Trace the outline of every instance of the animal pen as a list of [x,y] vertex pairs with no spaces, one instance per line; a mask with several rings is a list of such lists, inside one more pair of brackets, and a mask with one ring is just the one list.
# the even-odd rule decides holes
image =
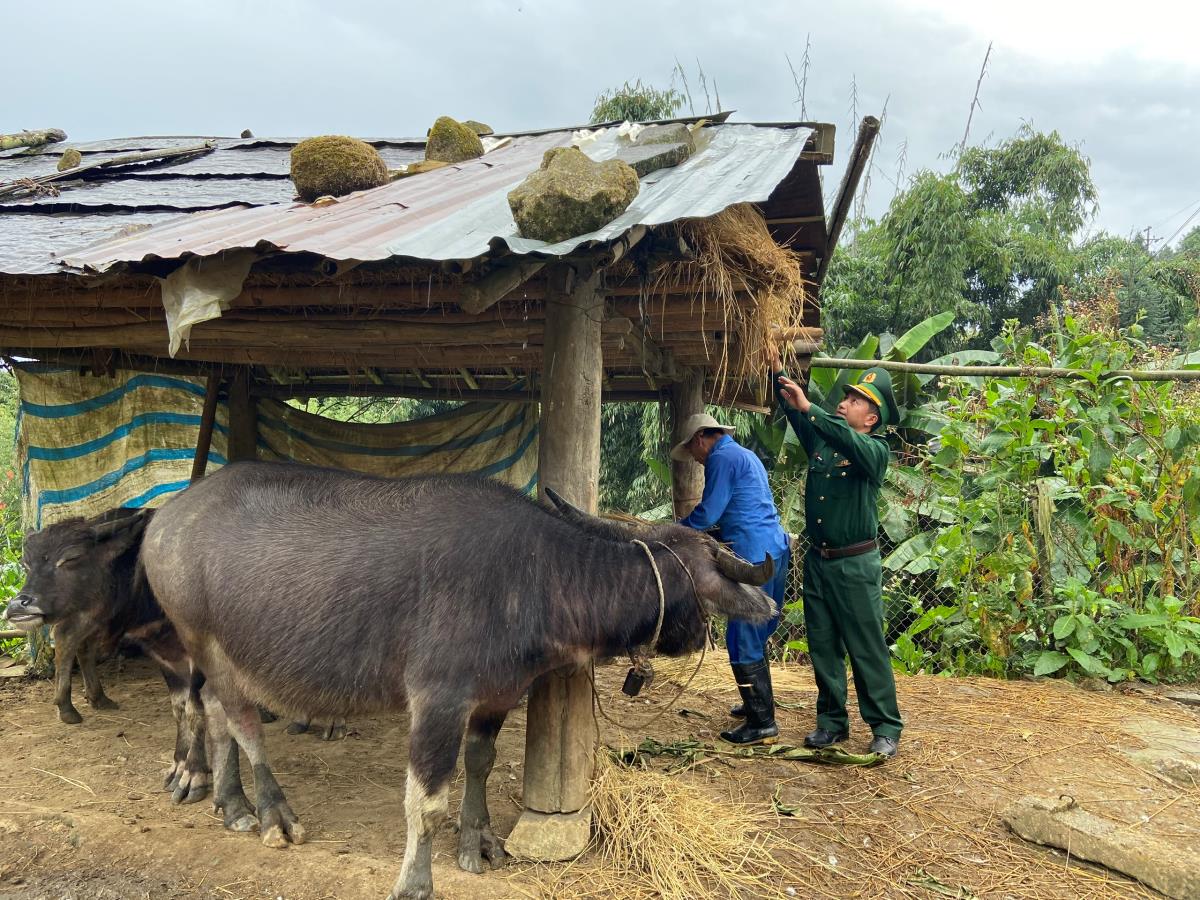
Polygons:
[[[698,135],[690,160],[646,174],[632,206],[602,229],[553,244],[519,237],[504,196],[537,167],[548,150],[572,145],[573,129],[494,136],[483,156],[337,199],[292,203],[288,141],[151,138],[77,145],[82,161],[64,174],[55,171],[57,153],[25,151],[0,158],[0,348],[21,378],[23,478],[28,526],[119,505],[156,505],[224,460],[271,458],[351,466],[383,474],[465,470],[507,478],[518,487],[550,486],[579,507],[596,512],[602,401],[651,401],[669,404],[674,430],[708,401],[763,409],[770,401],[763,348],[776,327],[811,355],[820,339],[817,293],[879,123],[865,119],[830,217],[826,217],[819,167],[832,163],[834,126],[814,123],[732,124],[719,117],[679,120]],[[508,843],[518,856],[569,859],[587,844],[594,727],[589,676],[579,671],[542,679],[530,695],[523,814]],[[377,428],[371,441],[305,415],[283,402],[294,398],[372,395],[471,401],[421,438],[405,425]],[[690,462],[673,464],[673,505],[682,516],[700,499],[702,469]],[[424,140],[372,140],[389,165],[413,164],[424,154]],[[609,126],[586,144],[593,158],[627,158],[628,144]]]

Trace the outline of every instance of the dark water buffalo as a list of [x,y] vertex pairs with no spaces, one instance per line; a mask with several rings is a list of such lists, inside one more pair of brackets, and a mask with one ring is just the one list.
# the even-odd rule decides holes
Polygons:
[[96,657],[112,653],[121,637],[133,638],[159,665],[169,688],[177,729],[174,762],[163,784],[176,801],[196,802],[208,793],[210,774],[206,758],[203,716],[186,714],[192,665],[171,624],[166,620],[137,564],[142,538],[153,511],[117,509],[88,520],[73,519],[57,523],[27,537],[22,559],[28,577],[21,592],[9,602],[8,621],[29,632],[45,624],[52,626],[55,648],[56,684],[55,700],[61,721],[73,725],[83,720],[71,701],[71,675],[74,661],[78,656],[87,699],[94,709],[115,709],[118,705],[105,695],[96,670]]
[[[237,462],[187,489],[162,507],[146,532],[141,559],[155,593],[203,673],[214,769],[214,799],[228,828],[251,829],[256,816],[264,843],[277,847],[305,836],[269,767],[255,704],[331,718],[409,708],[410,738],[406,796],[407,835],[403,864],[391,897],[432,897],[431,838],[447,811],[447,793],[465,731],[466,786],[460,818],[459,865],[474,873],[503,858],[502,846],[490,828],[484,788],[494,760],[494,740],[508,712],[536,677],[565,665],[623,653],[650,640],[660,613],[659,594],[649,561],[628,530],[576,513],[552,511],[495,482],[471,477],[432,477],[392,480],[293,465]],[[651,549],[665,588],[665,608],[656,652],[678,656],[702,647],[708,614],[762,621],[775,612],[770,600],[759,588],[771,572],[744,563],[698,532],[668,524],[638,535]],[[243,747],[254,770],[257,805],[251,807],[240,785],[237,745]]]

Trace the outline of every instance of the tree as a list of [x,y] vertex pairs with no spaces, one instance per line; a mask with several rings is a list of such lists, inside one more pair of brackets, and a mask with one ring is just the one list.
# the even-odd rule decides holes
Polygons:
[[644,84],[638,79],[632,85],[627,81],[620,87],[603,92],[596,99],[590,119],[591,123],[630,121],[634,122],[667,119],[673,117],[682,106],[683,96],[672,88],[661,90]]
[[1095,211],[1096,193],[1086,158],[1054,132],[1045,135],[1025,126],[1014,137],[994,148],[966,148],[949,173],[917,172],[878,223],[864,223],[852,244],[835,255],[824,290],[823,323],[835,343],[855,344],[870,333],[901,333],[936,312],[951,310],[956,314],[956,329],[939,335],[925,350],[931,356],[966,347],[986,348],[1011,317],[1030,325],[1057,304],[1061,285],[1068,284],[1076,273],[1073,240]]

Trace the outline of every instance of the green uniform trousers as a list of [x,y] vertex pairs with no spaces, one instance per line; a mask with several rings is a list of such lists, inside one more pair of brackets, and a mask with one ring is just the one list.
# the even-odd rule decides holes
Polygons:
[[899,739],[903,726],[899,711],[889,651],[884,638],[883,622],[881,557],[878,549],[865,554],[828,561],[812,550],[804,556],[803,602],[809,650],[818,689],[817,726],[832,732],[848,731],[847,694],[845,655],[849,654],[861,717],[876,735]]

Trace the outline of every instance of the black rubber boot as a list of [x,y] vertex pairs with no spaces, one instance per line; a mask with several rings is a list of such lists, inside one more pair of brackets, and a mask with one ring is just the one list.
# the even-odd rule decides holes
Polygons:
[[847,740],[849,736],[848,730],[839,733],[830,731],[819,727],[814,731],[805,737],[804,746],[810,748],[821,749],[829,747]]
[[[729,717],[737,719],[746,719],[746,713],[744,704],[739,703],[731,708],[729,712]],[[771,681],[769,665],[766,671],[766,680],[773,700],[773,685]]]
[[734,664],[732,668],[746,714],[745,722],[732,730],[720,732],[721,739],[729,743],[740,745],[767,744],[776,742],[779,732],[774,717],[774,703],[768,663],[765,659],[749,664]]

